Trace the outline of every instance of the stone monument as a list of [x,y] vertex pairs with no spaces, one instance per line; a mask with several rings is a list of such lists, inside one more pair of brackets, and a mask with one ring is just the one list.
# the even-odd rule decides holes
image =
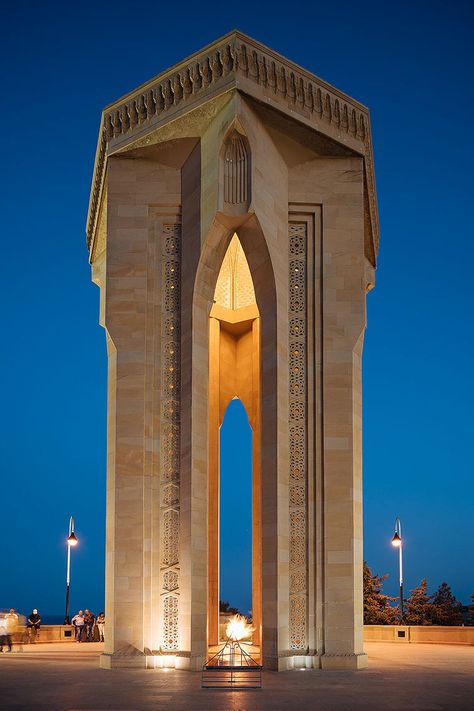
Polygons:
[[241,397],[252,429],[252,583],[254,646],[265,668],[282,670],[296,667],[358,669],[367,665],[363,644],[362,571],[361,362],[366,315],[366,293],[373,287],[378,241],[378,224],[369,114],[364,106],[250,37],[234,31],[135,90],[103,110],[86,228],[93,281],[100,286],[100,321],[106,332],[108,360],[106,602],[107,632],[102,667],[142,667],[159,664],[198,670],[219,641],[219,426],[230,398]]

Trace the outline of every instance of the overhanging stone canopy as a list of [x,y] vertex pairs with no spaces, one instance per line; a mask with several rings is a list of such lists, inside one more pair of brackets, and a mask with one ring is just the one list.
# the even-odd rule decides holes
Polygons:
[[375,268],[379,239],[379,230],[369,112],[367,108],[347,95],[260,43],[238,31],[233,31],[172,67],[105,108],[102,114],[91,191],[87,221],[87,243],[91,253],[98,228],[98,218],[103,195],[108,156],[130,148],[135,144],[143,145],[151,133],[220,95],[233,90],[237,90],[289,116],[364,158],[365,224],[365,255]]

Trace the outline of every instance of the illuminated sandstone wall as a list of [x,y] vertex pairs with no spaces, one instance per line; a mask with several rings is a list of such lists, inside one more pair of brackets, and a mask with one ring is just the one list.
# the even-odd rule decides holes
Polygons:
[[[101,288],[101,322],[106,330],[109,356],[108,415],[106,609],[110,626],[102,666],[144,666],[162,651],[182,668],[198,669],[205,660],[214,631],[218,570],[211,542],[216,540],[215,450],[219,419],[232,392],[240,392],[259,432],[254,450],[254,501],[258,502],[254,539],[260,540],[253,581],[260,603],[254,599],[260,629],[256,638],[266,667],[280,670],[300,665],[328,668],[360,668],[366,665],[362,631],[362,539],[361,368],[366,292],[372,287],[377,241],[369,124],[367,110],[254,43],[256,55],[283,68],[286,81],[274,90],[261,73],[253,76],[246,41],[237,33],[232,69],[209,63],[208,84],[187,95],[184,68],[172,70],[173,82],[159,78],[164,105],[149,98],[155,84],[105,112],[91,200],[91,260],[94,280]],[[253,286],[236,293],[225,255],[236,233],[245,257]],[[259,316],[238,339],[211,308],[250,308],[254,297]],[[220,374],[213,371],[212,347],[218,348]]]

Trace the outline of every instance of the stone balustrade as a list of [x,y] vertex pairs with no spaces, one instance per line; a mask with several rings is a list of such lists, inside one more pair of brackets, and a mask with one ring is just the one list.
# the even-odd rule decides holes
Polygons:
[[[38,642],[45,643],[69,642],[74,641],[75,637],[74,627],[71,625],[42,625],[39,633]],[[13,636],[13,642],[19,644],[28,642],[28,632],[26,626],[21,626]]]
[[[364,625],[364,641],[383,641],[413,643],[451,644],[474,645],[474,626],[408,626],[386,625]],[[40,643],[57,642],[70,642],[74,640],[74,626],[56,625],[42,625],[39,639]],[[16,643],[25,642],[26,628],[23,628],[13,636]],[[221,638],[225,638],[225,631],[226,621],[221,618],[220,631]]]
[[364,641],[384,641],[414,643],[457,644],[474,645],[474,626],[436,626],[432,625],[422,626],[371,625],[364,625]]

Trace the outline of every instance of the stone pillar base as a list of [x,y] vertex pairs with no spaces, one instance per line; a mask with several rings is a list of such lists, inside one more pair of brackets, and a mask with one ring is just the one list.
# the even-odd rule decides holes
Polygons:
[[207,660],[207,658],[202,656],[197,655],[199,656],[193,656],[189,659],[189,663],[187,668],[192,671],[201,671],[203,667]]
[[201,671],[206,660],[203,656],[187,655],[165,655],[159,654],[155,655],[151,654],[146,657],[146,669],[176,669],[188,671]]
[[323,654],[320,659],[322,669],[331,670],[358,670],[368,668],[368,659],[367,654],[363,653],[358,654]]
[[[320,657],[316,654],[313,655],[300,655],[282,656],[278,658],[278,663],[276,669],[278,671],[285,671],[299,669],[297,670],[306,669],[320,669]],[[268,666],[264,665],[264,668],[269,668]]]
[[142,669],[146,669],[146,656],[143,654],[124,654],[119,652],[112,654],[104,653],[100,655],[100,668],[105,669],[125,668]]

